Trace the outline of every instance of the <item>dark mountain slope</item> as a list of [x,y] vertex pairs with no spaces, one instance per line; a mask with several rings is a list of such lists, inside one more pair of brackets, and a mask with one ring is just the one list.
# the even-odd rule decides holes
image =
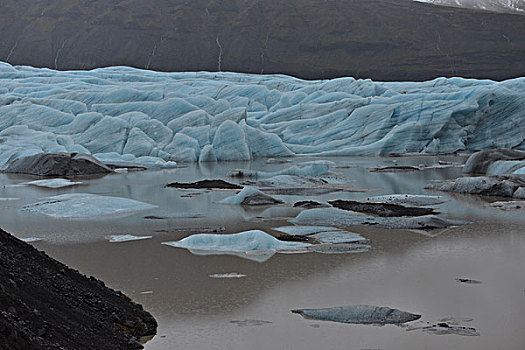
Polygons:
[[525,75],[525,16],[436,6],[404,0],[190,0],[3,0],[0,15],[0,59],[11,63],[63,69],[85,69],[113,65],[123,65],[167,71],[208,70],[225,70],[258,73],[284,73],[306,78],[326,78],[338,76],[368,77],[378,80],[422,80],[442,76],[457,76],[502,79]]

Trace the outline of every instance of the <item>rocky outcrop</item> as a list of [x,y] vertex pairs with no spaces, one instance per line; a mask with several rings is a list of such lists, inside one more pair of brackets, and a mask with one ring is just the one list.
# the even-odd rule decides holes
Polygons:
[[87,154],[73,153],[59,153],[51,154],[42,153],[17,159],[8,164],[4,172],[9,173],[17,173],[44,176],[74,176],[85,175],[104,174],[112,172],[110,168],[92,156]]
[[29,245],[17,239],[0,229],[0,348],[16,350],[37,349],[138,349],[143,347],[137,341],[144,336],[153,336],[156,332],[157,324],[154,318],[139,305],[132,302],[126,295],[108,288],[100,281],[92,277],[88,278],[60,263]]

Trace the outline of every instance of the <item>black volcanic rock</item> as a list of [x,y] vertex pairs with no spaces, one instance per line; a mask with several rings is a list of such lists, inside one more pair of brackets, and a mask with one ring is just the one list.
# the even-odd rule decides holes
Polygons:
[[443,7],[406,0],[287,0],[191,0],[3,0],[0,15],[0,59],[12,64],[65,69],[87,69],[104,66],[123,65],[165,71],[233,71],[257,73],[284,73],[305,78],[327,78],[342,76],[380,80],[425,80],[440,76],[456,76],[499,79],[521,76],[525,70],[525,17],[518,14],[493,13],[477,10]]
[[17,173],[44,176],[74,176],[85,175],[104,174],[112,172],[110,168],[92,156],[87,154],[75,153],[42,153],[17,159],[9,163],[7,167],[3,172],[8,173]]
[[180,188],[185,189],[243,189],[243,187],[235,184],[230,183],[220,179],[214,179],[210,180],[206,179],[195,182],[187,183],[183,183],[175,182],[167,184],[166,187]]
[[137,341],[144,336],[153,336],[156,332],[157,324],[154,318],[139,305],[132,302],[128,297],[121,293],[108,288],[101,282],[92,277],[88,278],[60,263],[29,245],[17,239],[0,229],[0,349],[20,350],[35,349],[112,349],[138,349],[143,347]]

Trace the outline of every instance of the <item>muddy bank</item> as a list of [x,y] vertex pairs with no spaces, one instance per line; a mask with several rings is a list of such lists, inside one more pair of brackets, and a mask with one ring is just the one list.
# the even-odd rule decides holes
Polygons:
[[0,349],[141,349],[139,341],[142,337],[153,336],[156,332],[157,324],[154,318],[139,305],[120,292],[108,288],[101,282],[92,277],[88,278],[0,229]]

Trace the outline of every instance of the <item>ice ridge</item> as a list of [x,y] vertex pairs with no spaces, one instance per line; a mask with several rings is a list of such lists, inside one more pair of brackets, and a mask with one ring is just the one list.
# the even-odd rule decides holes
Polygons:
[[358,155],[384,155],[396,153],[444,153],[466,150],[505,148],[525,149],[525,77],[500,82],[458,78],[440,78],[425,82],[378,82],[345,78],[320,81],[306,81],[283,75],[256,75],[222,72],[198,72],[164,73],[124,67],[101,68],[89,71],[57,71],[0,63],[0,168],[15,159],[40,153],[75,152],[91,154],[107,163],[153,167],[169,167],[178,162],[248,160],[258,157],[275,157],[299,155],[345,156]]

